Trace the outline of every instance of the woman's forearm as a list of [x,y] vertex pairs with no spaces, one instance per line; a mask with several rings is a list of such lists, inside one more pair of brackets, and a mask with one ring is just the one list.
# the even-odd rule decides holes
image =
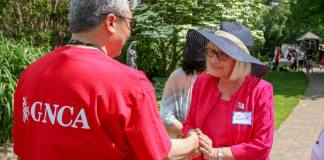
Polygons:
[[[216,160],[220,159],[225,160],[235,160],[235,159],[232,153],[230,148],[228,147],[213,148],[209,148],[211,149],[200,147],[202,148],[200,148],[203,154],[205,159],[212,160]],[[221,152],[221,154],[218,153]]]

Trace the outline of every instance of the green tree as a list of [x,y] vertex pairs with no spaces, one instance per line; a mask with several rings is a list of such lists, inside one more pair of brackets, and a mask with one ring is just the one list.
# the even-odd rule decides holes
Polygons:
[[287,20],[288,22],[288,17],[291,13],[290,8],[290,3],[276,3],[277,5],[272,6],[267,10],[265,10],[264,19],[264,36],[266,41],[264,47],[268,49],[268,52],[272,52],[276,46],[278,46],[287,41],[287,36],[284,32],[289,29],[286,26]]
[[324,38],[324,0],[315,0],[311,1],[303,0],[294,0],[291,6],[291,10],[292,14],[288,17],[287,26],[289,29],[287,33],[287,34],[290,38],[289,39],[290,42],[296,41],[297,38],[302,34],[308,31],[310,31],[316,34],[322,38],[323,40]]
[[181,61],[185,38],[185,34],[189,28],[206,27],[216,29],[221,21],[236,21],[241,22],[246,25],[252,30],[257,45],[262,45],[264,41],[262,29],[262,13],[265,8],[265,2],[260,0],[249,1],[243,0],[180,0],[176,1],[170,0],[160,0],[158,1],[147,1],[138,8],[134,14],[138,21],[138,25],[131,40],[136,42],[136,48],[138,55],[138,67],[143,70],[147,71],[149,77],[160,76],[166,76],[170,74]]
[[271,49],[273,52],[274,47],[280,45],[284,43],[289,43],[296,44],[296,39],[305,32],[310,31],[324,38],[324,1],[322,0],[307,1],[307,0],[279,0],[275,1],[277,5],[271,7],[266,13],[264,17],[264,32],[266,41],[265,44],[265,48]]

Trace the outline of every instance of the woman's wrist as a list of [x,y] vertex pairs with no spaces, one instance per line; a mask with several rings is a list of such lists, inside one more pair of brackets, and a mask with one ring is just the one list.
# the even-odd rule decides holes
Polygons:
[[210,160],[223,160],[224,158],[223,148],[212,148],[211,151],[211,156]]
[[224,156],[223,148],[217,148],[216,151],[216,155],[215,155],[217,160],[223,160]]
[[212,160],[218,160],[217,153],[217,148],[213,148]]

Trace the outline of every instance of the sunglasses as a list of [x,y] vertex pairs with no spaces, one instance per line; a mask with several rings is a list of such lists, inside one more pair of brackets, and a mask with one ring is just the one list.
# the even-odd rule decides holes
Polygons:
[[103,13],[105,14],[101,14],[104,15],[113,14],[117,17],[121,18],[128,21],[128,22],[130,26],[130,28],[131,30],[135,28],[136,24],[136,19],[135,18],[131,18],[123,16],[118,14],[112,13]]
[[216,56],[217,58],[218,59],[222,61],[227,61],[229,59],[229,55],[224,52],[220,51],[221,52],[218,52],[213,49],[209,48],[205,48],[205,53],[208,57],[213,58]]

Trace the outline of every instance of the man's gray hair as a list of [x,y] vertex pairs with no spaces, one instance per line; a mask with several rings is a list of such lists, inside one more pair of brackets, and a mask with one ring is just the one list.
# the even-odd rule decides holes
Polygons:
[[120,15],[122,15],[129,10],[139,4],[139,0],[130,0],[132,1],[126,0],[70,0],[69,17],[69,24],[70,24],[69,28],[70,32],[75,33],[86,31],[101,24],[104,19],[104,18],[103,14],[112,13]]

